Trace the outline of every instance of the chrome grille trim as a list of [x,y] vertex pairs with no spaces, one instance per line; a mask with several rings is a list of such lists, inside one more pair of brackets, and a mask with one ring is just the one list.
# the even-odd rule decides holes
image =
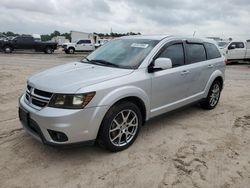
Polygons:
[[[27,86],[25,100],[27,104],[37,109],[40,109],[46,107],[49,103],[50,100],[53,94],[53,93],[48,92],[40,90],[37,89],[28,85]],[[46,96],[36,94],[39,93],[46,95]],[[51,97],[47,97],[47,96],[51,96]]]

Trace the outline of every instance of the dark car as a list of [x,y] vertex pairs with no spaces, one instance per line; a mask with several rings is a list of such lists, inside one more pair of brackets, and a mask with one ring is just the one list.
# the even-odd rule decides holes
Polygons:
[[55,42],[47,42],[37,41],[31,36],[18,36],[10,40],[1,40],[0,43],[0,47],[2,51],[6,53],[10,53],[15,50],[34,50],[38,52],[43,52],[47,54],[49,54],[53,53],[56,48],[57,50],[57,43]]

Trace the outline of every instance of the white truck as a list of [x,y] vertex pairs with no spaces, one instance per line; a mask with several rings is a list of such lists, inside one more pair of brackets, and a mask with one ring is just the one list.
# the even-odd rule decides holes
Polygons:
[[63,49],[65,52],[65,53],[70,54],[74,54],[76,52],[93,51],[95,50],[95,46],[93,42],[91,41],[93,40],[87,39],[80,39],[75,42],[71,43],[65,43],[62,45]]
[[221,49],[222,52],[224,56],[225,56],[229,63],[232,62],[246,61],[250,61],[250,41],[246,42],[240,41],[232,41],[230,42],[222,48]]

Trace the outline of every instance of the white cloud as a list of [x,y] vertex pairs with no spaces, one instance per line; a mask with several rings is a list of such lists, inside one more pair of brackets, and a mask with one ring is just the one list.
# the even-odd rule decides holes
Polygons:
[[241,38],[250,38],[250,11],[250,4],[249,0],[226,0],[222,1],[212,0],[208,1],[202,0],[144,0],[79,0],[77,1],[69,0],[13,0],[0,0],[0,32],[9,30],[20,33],[49,33],[58,30],[62,32],[67,32],[71,30],[77,30],[89,32],[98,32],[109,33],[111,26],[114,32],[126,32],[131,31],[136,32],[140,32],[144,34],[172,34],[191,35],[195,30],[198,36],[215,36]]

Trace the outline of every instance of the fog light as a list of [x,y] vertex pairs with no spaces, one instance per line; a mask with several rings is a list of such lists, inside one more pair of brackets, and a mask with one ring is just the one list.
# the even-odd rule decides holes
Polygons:
[[68,141],[68,137],[66,136],[67,135],[61,132],[50,130],[48,128],[48,131],[52,139],[57,142],[63,142]]

